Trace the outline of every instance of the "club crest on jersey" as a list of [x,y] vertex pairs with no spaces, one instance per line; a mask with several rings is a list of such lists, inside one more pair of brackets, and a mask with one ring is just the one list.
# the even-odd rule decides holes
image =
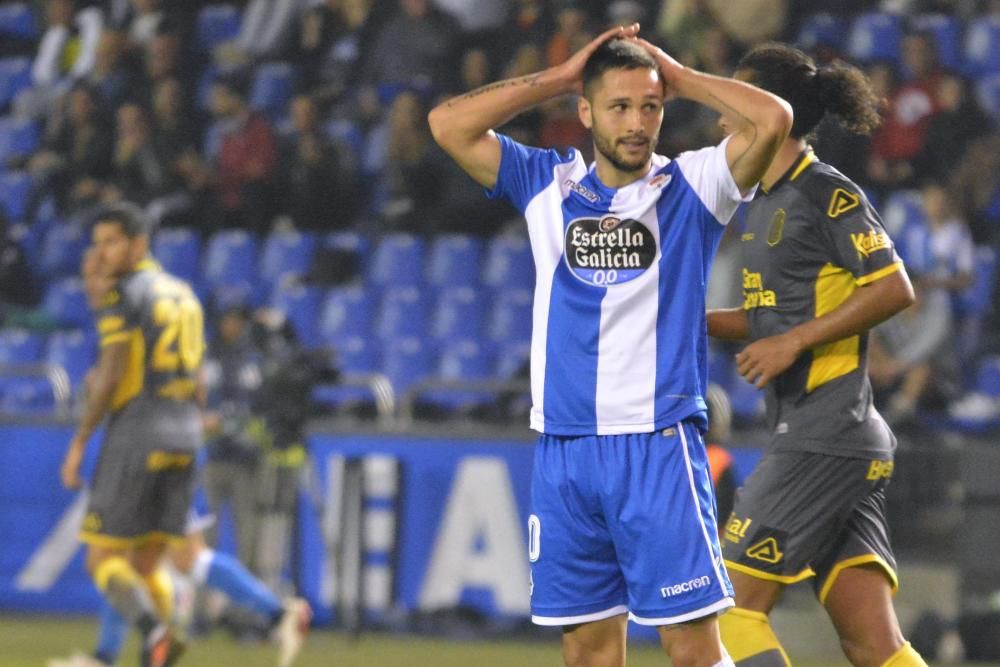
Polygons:
[[655,238],[650,230],[638,220],[624,219],[609,215],[601,218],[580,218],[571,222],[566,231],[565,240],[565,258],[568,266],[575,277],[589,284],[604,287],[631,281],[640,275],[653,264],[657,253]]
[[784,209],[779,208],[775,213],[771,221],[769,228],[767,241],[768,245],[772,247],[776,245],[781,241],[786,218],[786,213]]
[[647,185],[650,188],[664,188],[669,184],[672,179],[672,174],[665,174],[661,173],[656,176],[649,181]]

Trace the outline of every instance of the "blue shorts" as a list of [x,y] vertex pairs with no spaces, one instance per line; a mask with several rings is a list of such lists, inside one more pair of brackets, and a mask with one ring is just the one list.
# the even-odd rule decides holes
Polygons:
[[535,452],[532,485],[532,514],[529,519],[529,545],[532,621],[540,625],[569,625],[600,620],[628,612],[630,619],[645,626],[669,625],[708,616],[733,605],[733,590],[721,560],[713,490],[704,445],[697,427],[687,422],[654,433],[605,436],[540,436]]

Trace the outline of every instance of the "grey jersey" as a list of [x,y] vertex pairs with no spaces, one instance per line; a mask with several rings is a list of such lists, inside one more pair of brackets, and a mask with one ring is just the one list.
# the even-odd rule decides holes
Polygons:
[[[902,269],[902,264],[879,217],[858,186],[830,166],[817,161],[811,151],[806,151],[768,192],[760,191],[749,206],[746,228],[742,238],[742,280],[744,304],[753,341],[782,333],[801,323],[812,320],[840,306],[855,289]],[[868,332],[820,346],[801,355],[791,367],[767,385],[766,401],[774,448],[865,457],[894,450],[895,441],[883,419],[873,407],[867,369]]]

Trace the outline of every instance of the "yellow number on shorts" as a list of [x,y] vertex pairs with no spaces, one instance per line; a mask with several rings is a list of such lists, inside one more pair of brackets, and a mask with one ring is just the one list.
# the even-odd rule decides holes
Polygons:
[[203,341],[203,316],[201,308],[197,300],[189,296],[173,297],[167,296],[158,298],[153,305],[153,320],[162,330],[155,344],[151,361],[153,370],[161,372],[175,372],[181,368],[190,373],[199,367],[204,352]]

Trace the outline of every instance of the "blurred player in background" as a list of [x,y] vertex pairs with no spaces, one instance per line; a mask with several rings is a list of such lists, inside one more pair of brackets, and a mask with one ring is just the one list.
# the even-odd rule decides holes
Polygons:
[[[206,543],[204,533],[214,522],[214,516],[192,509],[188,515],[184,540],[171,544],[167,551],[173,574],[187,577],[195,587],[207,587],[223,592],[232,603],[256,613],[265,619],[268,633],[279,646],[279,667],[289,667],[301,650],[312,614],[305,600],[292,598],[282,603],[267,587],[253,576],[238,560],[227,554],[213,550]],[[127,637],[129,627],[127,621],[106,601],[100,612],[101,621],[97,645],[92,655],[75,654],[67,658],[50,660],[47,667],[109,667],[116,664]],[[85,251],[81,271],[88,304],[95,311],[99,309],[105,297],[114,285],[114,278],[101,270],[100,257],[96,247],[91,246]],[[96,368],[89,371],[85,385],[89,391],[97,372]],[[180,625],[183,634],[185,622],[175,614],[169,621]]]
[[[847,129],[867,134],[877,125],[879,101],[861,71],[841,63],[818,67],[802,51],[777,43],[757,46],[740,60],[735,77],[789,100],[795,112],[795,125],[762,179],[759,193],[750,205],[742,239],[744,307],[708,313],[708,334],[724,339],[754,341],[735,357],[740,375],[765,390],[772,437],[768,450],[737,496],[735,508],[725,528],[723,551],[736,593],[736,607],[720,619],[723,641],[738,665],[758,667],[789,665],[789,659],[769,624],[768,615],[786,585],[815,576],[815,592],[831,618],[852,665],[898,667],[926,664],[903,637],[890,599],[898,581],[885,512],[885,489],[892,474],[895,437],[873,406],[867,371],[868,330],[912,304],[914,291],[880,219],[859,187],[833,168],[817,160],[806,140],[827,112]],[[730,129],[735,117],[723,114],[722,127]]]
[[[792,124],[789,107],[777,97],[748,85],[686,69],[663,51],[636,37],[638,24],[606,31],[562,64],[529,76],[494,83],[438,105],[428,117],[436,141],[493,197],[506,197],[526,216],[537,272],[532,341],[532,427],[542,433],[535,450],[529,542],[532,571],[532,615],[537,624],[563,627],[563,656],[567,665],[605,667],[626,664],[626,618],[659,628],[662,645],[676,666],[697,667],[732,664],[719,641],[716,614],[732,605],[730,584],[721,563],[712,490],[701,432],[706,428],[704,301],[710,262],[731,214],[761,177]],[[593,134],[596,158],[589,168],[576,150],[566,154],[526,146],[493,131],[516,115],[552,98],[579,92],[578,117]],[[655,153],[666,94],[692,99],[723,113],[739,112],[741,121],[720,145],[681,155],[674,162]]]
[[729,396],[719,384],[709,383],[705,398],[709,423],[709,428],[704,437],[710,472],[715,494],[720,537],[726,520],[732,511],[736,492],[738,485],[732,457],[727,448],[731,436],[732,410]]

